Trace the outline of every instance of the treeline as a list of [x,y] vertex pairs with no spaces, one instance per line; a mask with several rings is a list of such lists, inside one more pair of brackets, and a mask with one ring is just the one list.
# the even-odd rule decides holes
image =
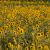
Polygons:
[[36,2],[40,1],[44,1],[45,2],[50,1],[50,0],[14,0],[17,1],[30,1],[35,2],[38,1]]
[[25,1],[28,2],[26,1],[32,2],[30,1],[35,2],[42,2],[40,1],[46,2],[50,2],[50,0],[0,0],[1,1]]

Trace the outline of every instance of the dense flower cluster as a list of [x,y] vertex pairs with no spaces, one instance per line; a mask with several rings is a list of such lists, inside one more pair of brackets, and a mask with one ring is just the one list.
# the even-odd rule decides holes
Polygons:
[[50,6],[44,5],[36,5],[26,6],[22,6],[18,5],[20,6],[14,5],[16,6],[10,7],[13,5],[11,4],[8,6],[3,6],[1,3],[0,10],[0,50],[50,50]]

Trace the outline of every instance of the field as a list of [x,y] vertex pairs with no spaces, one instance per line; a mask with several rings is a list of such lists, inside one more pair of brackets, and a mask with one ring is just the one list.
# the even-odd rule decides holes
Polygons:
[[40,2],[29,2],[23,1],[25,2],[17,1],[0,1],[0,50],[50,50],[50,2],[42,2],[44,1]]

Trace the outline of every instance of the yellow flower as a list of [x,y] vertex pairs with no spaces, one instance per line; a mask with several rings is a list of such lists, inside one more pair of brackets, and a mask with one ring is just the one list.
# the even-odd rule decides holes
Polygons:
[[5,30],[7,30],[9,26],[8,25],[4,25],[3,28]]
[[16,44],[16,40],[15,37],[13,37],[13,40]]
[[34,26],[32,26],[32,28],[34,31],[36,27]]
[[13,11],[12,14],[12,18],[14,18],[15,20],[16,16],[16,15]]
[[0,36],[4,35],[3,34],[3,31],[1,29],[0,31]]
[[11,42],[9,42],[8,44],[8,48],[9,46],[11,49],[12,45],[11,47]]
[[40,44],[39,44],[37,49],[39,50],[43,50],[43,46]]
[[18,47],[17,50],[22,50],[22,48],[18,43]]
[[44,50],[49,50],[49,49],[48,45],[44,45]]
[[44,37],[44,33],[42,32],[38,32],[36,36],[36,37],[38,40]]
[[25,50],[29,50],[28,47],[29,46],[25,47]]
[[39,24],[35,24],[37,25],[35,26],[39,28]]
[[19,33],[23,34],[24,33],[24,29],[20,27],[18,27],[18,29]]
[[13,50],[14,47],[12,43],[11,46],[12,50]]
[[16,36],[18,35],[18,31],[17,30],[13,30],[13,35]]
[[35,45],[33,42],[32,45],[30,47],[31,50],[36,50]]

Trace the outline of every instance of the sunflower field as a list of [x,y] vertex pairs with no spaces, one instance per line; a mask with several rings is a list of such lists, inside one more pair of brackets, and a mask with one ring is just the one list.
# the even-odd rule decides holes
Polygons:
[[50,50],[50,0],[0,0],[0,50]]

